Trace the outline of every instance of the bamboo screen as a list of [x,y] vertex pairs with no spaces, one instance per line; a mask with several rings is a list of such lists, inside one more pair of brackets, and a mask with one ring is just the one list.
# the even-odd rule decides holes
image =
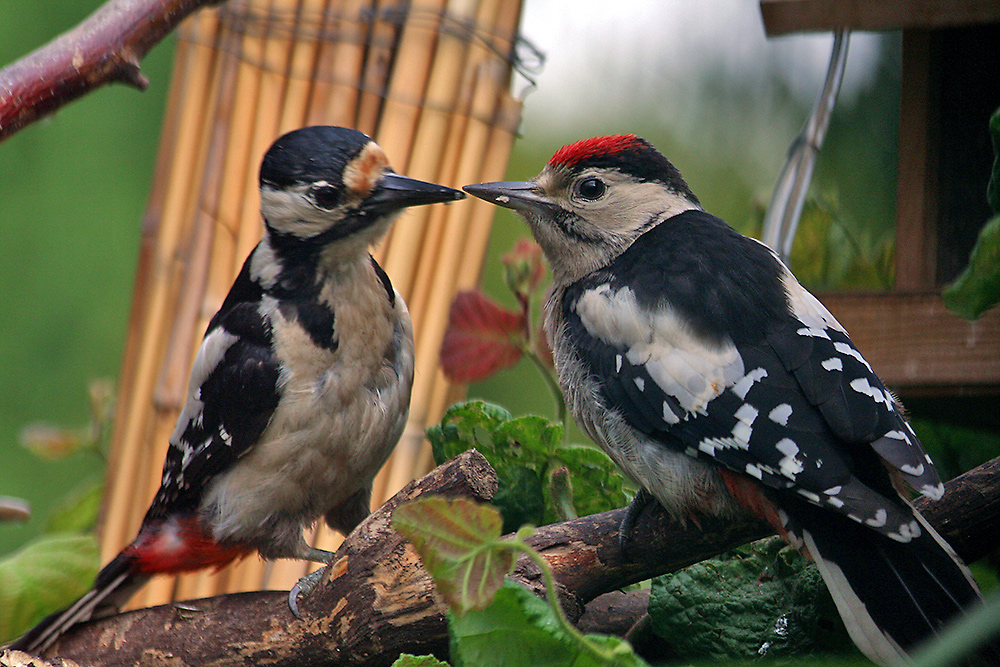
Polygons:
[[[396,172],[453,186],[503,178],[521,107],[509,93],[520,1],[498,0],[232,0],[218,8],[196,13],[181,27],[153,187],[145,219],[122,373],[101,536],[102,554],[105,561],[131,540],[158,485],[167,442],[184,399],[190,366],[204,330],[262,231],[256,180],[262,154],[278,135],[304,125],[327,124],[354,127],[374,137],[385,150]],[[448,385],[439,369],[438,354],[452,295],[478,281],[493,212],[491,205],[471,198],[448,206],[419,207],[405,212],[375,254],[409,305],[416,333],[417,367],[409,424],[400,444],[374,483],[373,502],[379,504],[432,465],[422,432],[462,390]],[[303,562],[282,560],[267,564],[254,555],[220,572],[156,578],[133,600],[134,607],[244,590],[287,589],[311,567]],[[322,526],[311,539],[317,547],[335,549],[341,537]]]

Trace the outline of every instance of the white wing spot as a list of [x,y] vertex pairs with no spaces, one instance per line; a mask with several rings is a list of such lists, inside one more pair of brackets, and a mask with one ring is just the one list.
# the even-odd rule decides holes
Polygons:
[[865,523],[871,527],[878,528],[886,525],[887,519],[887,511],[883,508],[879,508],[876,512],[874,517],[866,520]]
[[836,357],[832,357],[823,361],[821,364],[823,368],[829,371],[843,371],[843,364],[841,359]]
[[870,366],[860,353],[850,344],[842,342],[834,342],[834,349],[842,354],[849,356],[853,358],[865,366],[870,371],[872,370]]
[[945,490],[944,485],[940,483],[933,485],[924,485],[921,489],[921,494],[933,500],[939,500],[943,497]]
[[888,533],[888,536],[900,542],[907,543],[913,539],[921,535],[921,530],[917,521],[914,521],[907,524],[900,524],[898,533]]
[[752,425],[758,415],[758,410],[748,403],[744,403],[735,413],[735,417],[740,421],[749,425]]
[[640,377],[634,378],[634,383],[641,393],[643,390],[644,392],[645,384],[644,378]]
[[886,399],[885,395],[879,388],[871,386],[867,378],[861,377],[863,378],[857,378],[848,385],[857,392],[869,396],[877,403],[885,403]]
[[618,354],[617,356],[616,354],[616,372],[620,372],[623,364],[623,359],[622,355]]
[[815,503],[819,503],[821,499],[817,494],[806,489],[802,488],[797,488],[796,491],[801,495],[811,501]]
[[753,464],[747,463],[745,470],[747,474],[754,477],[758,479],[762,479],[763,474],[761,468]]
[[792,409],[790,405],[786,403],[782,403],[775,408],[769,413],[769,419],[774,422],[784,426],[788,425],[788,420],[792,413]]
[[731,389],[736,395],[745,400],[746,396],[754,384],[767,376],[767,371],[763,368],[759,367],[749,372],[740,379]]
[[[801,461],[796,457],[800,450],[796,443],[788,438],[784,438],[774,445],[778,451],[784,455],[779,464],[779,468],[783,476],[793,479],[797,475],[803,471],[804,467]],[[819,499],[817,495],[815,499],[817,503]]]
[[829,339],[827,332],[823,329],[812,327],[804,327],[797,330],[797,334],[803,336],[820,338],[825,339]]
[[752,425],[760,412],[750,404],[744,403],[736,412],[734,415],[737,421],[732,430],[734,444],[742,448],[747,448],[752,434]]
[[668,403],[665,400],[663,403],[663,418],[664,422],[671,425],[676,424],[680,422],[680,418],[671,410]]
[[916,466],[904,465],[900,466],[900,470],[904,473],[913,476],[918,477],[924,474],[925,468],[923,464],[920,464]]

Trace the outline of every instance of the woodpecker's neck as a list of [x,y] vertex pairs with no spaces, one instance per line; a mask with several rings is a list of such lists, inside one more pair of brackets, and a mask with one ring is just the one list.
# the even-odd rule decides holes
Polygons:
[[263,238],[251,257],[250,277],[259,284],[264,292],[277,298],[302,297],[317,293],[320,285],[328,281],[343,282],[351,279],[360,271],[370,271],[367,235],[352,236],[324,246],[315,245],[274,231],[268,228]]

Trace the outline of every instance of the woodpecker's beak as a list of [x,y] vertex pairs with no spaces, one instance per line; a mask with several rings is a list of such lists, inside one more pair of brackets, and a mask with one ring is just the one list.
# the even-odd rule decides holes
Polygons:
[[461,191],[441,185],[422,181],[394,173],[388,172],[381,176],[376,186],[361,206],[361,211],[370,216],[381,216],[408,207],[463,199],[466,195]]
[[499,206],[519,211],[541,214],[549,213],[558,207],[543,197],[539,188],[533,181],[525,182],[490,182],[463,186],[464,190],[469,194]]

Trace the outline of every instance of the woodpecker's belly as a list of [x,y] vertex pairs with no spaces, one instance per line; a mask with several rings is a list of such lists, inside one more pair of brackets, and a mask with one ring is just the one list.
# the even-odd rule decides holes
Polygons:
[[616,411],[607,409],[593,410],[573,400],[571,410],[581,425],[627,475],[631,479],[651,493],[669,513],[681,520],[700,515],[733,516],[739,509],[726,489],[716,466],[665,446],[631,427]]
[[[342,338],[334,350],[307,345],[293,339],[309,335],[294,322],[284,321],[277,314],[273,321],[276,349],[296,351],[283,357],[282,399],[260,441],[236,466],[216,479],[201,505],[219,541],[251,542],[267,558],[295,556],[303,546],[301,530],[363,488],[370,488],[372,481],[401,435],[406,422],[413,372],[413,345],[408,316],[399,319],[392,311],[357,313],[357,317],[369,317],[368,327],[352,328],[346,307],[337,314],[344,331],[363,332],[346,340]],[[372,316],[395,320],[378,326],[372,326]]]

